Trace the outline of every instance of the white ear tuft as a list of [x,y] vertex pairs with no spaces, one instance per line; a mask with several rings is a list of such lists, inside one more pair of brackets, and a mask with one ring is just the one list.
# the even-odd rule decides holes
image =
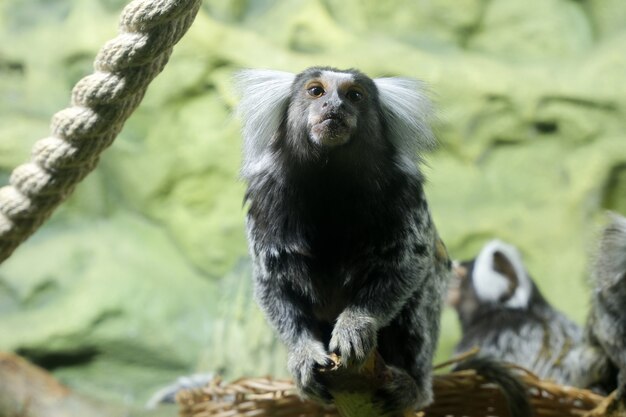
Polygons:
[[518,281],[513,293],[502,305],[512,308],[527,308],[532,291],[532,284],[528,275],[524,267],[521,255],[515,247],[498,240],[492,240],[485,245],[475,260],[472,281],[476,292],[479,298],[483,301],[498,303],[501,299],[510,289],[510,279],[505,276],[496,270],[494,266],[494,255],[498,252],[505,256],[510,263],[514,270]]
[[246,177],[254,172],[258,161],[265,159],[265,152],[285,117],[287,102],[290,96],[295,74],[281,71],[258,69],[248,69],[237,72],[234,77],[235,85],[241,97],[238,107],[238,112],[243,122],[243,151],[244,157],[242,175]]
[[415,161],[420,160],[420,152],[434,148],[436,144],[436,140],[430,126],[433,111],[431,103],[424,93],[424,84],[420,81],[414,79],[392,77],[373,79],[379,93],[379,98],[384,115],[388,123],[392,141],[404,155]]

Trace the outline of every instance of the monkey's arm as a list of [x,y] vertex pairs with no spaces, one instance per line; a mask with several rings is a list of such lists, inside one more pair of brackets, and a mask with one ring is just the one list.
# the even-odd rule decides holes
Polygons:
[[[438,280],[443,279],[436,273],[440,247],[434,230],[427,234],[414,229],[403,239],[398,241],[394,247],[368,261],[368,267],[357,290],[346,309],[340,314],[335,325],[329,347],[331,351],[336,352],[346,361],[354,361],[359,363],[365,360],[376,344],[377,331],[388,324],[400,311],[415,294],[421,291],[435,293],[443,291],[443,285],[427,284],[428,280]],[[441,303],[441,294],[425,294],[417,297],[425,302]],[[443,262],[447,264],[447,255],[443,248]],[[437,322],[436,317],[431,318]]]
[[365,360],[376,344],[376,338],[378,330],[386,325],[400,310],[410,295],[416,291],[418,283],[406,280],[409,274],[390,265],[373,269],[368,276],[363,287],[357,292],[351,302],[338,317],[334,327],[329,347],[331,351],[335,352],[340,355],[345,362],[355,361],[360,363]]
[[268,275],[257,275],[255,285],[255,293],[257,300],[271,324],[275,329],[286,346],[291,349],[302,343],[302,339],[315,340],[314,334],[315,324],[313,320],[309,304],[300,296],[296,292],[288,282],[270,274]]
[[331,397],[324,386],[315,379],[315,369],[329,367],[332,362],[323,344],[319,339],[318,330],[312,313],[310,304],[294,285],[292,280],[286,279],[283,268],[290,265],[293,272],[302,268],[295,267],[293,260],[285,260],[276,264],[272,259],[255,257],[255,296],[266,317],[288,348],[288,367],[298,387],[309,397],[323,401],[329,401]]

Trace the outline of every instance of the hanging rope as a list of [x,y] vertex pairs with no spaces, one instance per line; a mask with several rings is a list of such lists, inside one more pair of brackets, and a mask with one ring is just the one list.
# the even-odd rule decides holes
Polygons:
[[56,207],[71,193],[74,188],[97,164],[100,153],[111,144],[122,128],[124,123],[141,101],[149,84],[162,70],[170,57],[173,47],[187,31],[197,14],[202,0],[133,0],[122,12],[119,35],[105,44],[98,53],[94,64],[95,72],[79,81],[73,88],[71,106],[55,114],[51,122],[51,135],[34,143],[30,161],[17,167],[10,176],[9,185],[0,188],[0,263],[4,260],[48,218]]

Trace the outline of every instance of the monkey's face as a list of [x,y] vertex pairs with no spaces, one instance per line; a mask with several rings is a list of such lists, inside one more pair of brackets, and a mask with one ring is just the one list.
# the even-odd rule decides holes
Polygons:
[[[359,128],[360,122],[370,116],[373,101],[377,98],[374,84],[372,80],[357,72],[345,72],[326,69],[312,68],[301,73],[296,79],[289,109],[288,122],[291,127],[298,130],[305,129],[307,134],[307,139],[316,145],[327,148],[332,148],[343,145],[349,142]],[[377,118],[374,112],[373,119]]]
[[483,247],[476,258],[468,261],[460,262],[455,261],[453,265],[453,276],[448,291],[448,304],[456,309],[462,324],[470,323],[485,311],[528,309],[531,303],[536,302],[538,295],[534,295],[535,287],[523,264],[521,256],[515,247],[498,240],[492,240]]

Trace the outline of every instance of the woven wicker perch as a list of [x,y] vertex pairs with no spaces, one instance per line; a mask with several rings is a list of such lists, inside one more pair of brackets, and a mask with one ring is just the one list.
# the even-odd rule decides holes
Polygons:
[[[334,406],[322,406],[299,398],[291,381],[268,378],[248,378],[226,383],[218,379],[205,388],[180,392],[177,398],[180,408],[180,417],[334,417],[340,415]],[[472,369],[433,376],[433,385],[436,402],[424,410],[413,414],[417,417],[461,417],[507,417],[509,414],[505,399],[497,387],[487,382]],[[527,386],[536,417],[578,417],[623,416],[622,412],[607,412],[607,403],[610,410],[611,397],[603,397],[587,390],[561,386],[550,382],[541,380],[529,372],[519,368],[515,368],[521,379]]]

